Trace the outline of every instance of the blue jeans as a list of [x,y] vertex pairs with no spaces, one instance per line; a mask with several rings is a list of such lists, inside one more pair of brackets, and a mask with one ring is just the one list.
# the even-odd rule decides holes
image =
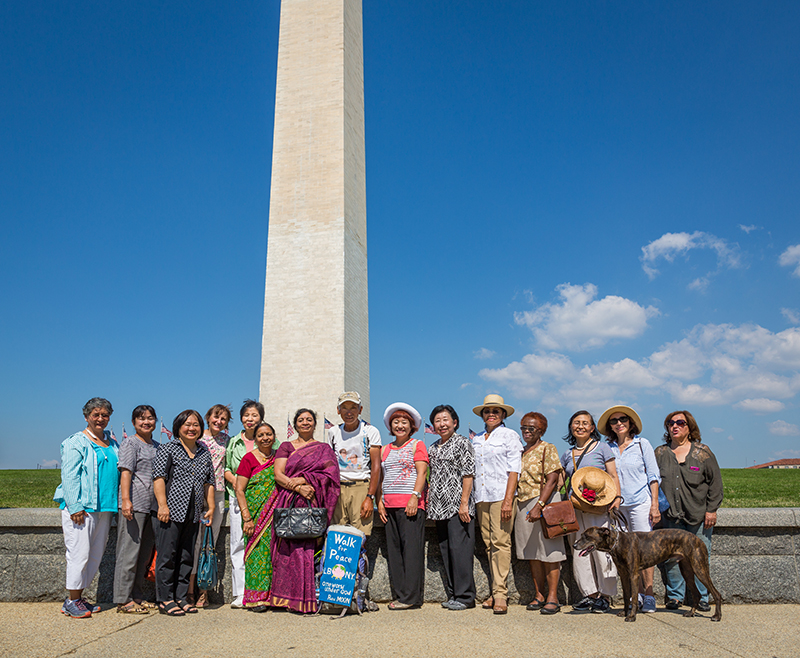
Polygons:
[[[677,561],[669,561],[659,565],[663,570],[665,577],[666,594],[668,599],[674,599],[684,602],[686,586]],[[697,525],[690,525],[670,519],[665,515],[663,519],[663,527],[682,529],[698,536],[704,543],[710,554],[711,542],[713,527],[704,528],[704,522]],[[708,603],[708,589],[695,577],[695,581],[702,602]]]

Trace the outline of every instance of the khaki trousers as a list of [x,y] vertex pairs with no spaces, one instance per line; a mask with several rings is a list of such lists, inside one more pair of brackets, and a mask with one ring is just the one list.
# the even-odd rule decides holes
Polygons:
[[342,483],[339,497],[332,518],[332,524],[350,525],[362,531],[369,537],[372,530],[375,511],[369,519],[362,519],[360,513],[362,505],[369,491],[369,481],[364,481],[351,484]]
[[507,580],[511,564],[512,543],[511,534],[514,524],[516,504],[512,505],[512,515],[508,521],[501,521],[501,511],[502,501],[482,502],[476,504],[476,517],[486,549],[490,567],[492,596],[508,599]]

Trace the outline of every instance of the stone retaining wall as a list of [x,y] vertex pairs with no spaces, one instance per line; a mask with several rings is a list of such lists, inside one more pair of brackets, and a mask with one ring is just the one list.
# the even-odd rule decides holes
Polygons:
[[[799,546],[800,508],[767,508],[763,509],[720,509],[712,543],[711,575],[726,603],[800,603]],[[0,601],[55,601],[64,599],[65,555],[59,509],[0,509]],[[391,599],[387,565],[384,530],[378,523],[368,544],[368,551],[372,567],[370,591],[373,599],[384,602]],[[444,599],[441,559],[434,527],[430,523],[426,533],[426,560],[425,601],[436,602]],[[88,598],[109,603],[112,599],[116,529],[113,525],[99,573],[87,591]],[[231,601],[227,520],[225,519],[218,544],[220,584],[211,595],[212,602],[227,602]],[[528,603],[532,597],[529,565],[514,559],[509,580],[510,601]],[[488,596],[488,563],[479,537],[474,568],[479,600]],[[570,560],[562,566],[561,603],[577,600],[578,594],[571,577]],[[656,577],[656,596],[663,596],[663,588]]]

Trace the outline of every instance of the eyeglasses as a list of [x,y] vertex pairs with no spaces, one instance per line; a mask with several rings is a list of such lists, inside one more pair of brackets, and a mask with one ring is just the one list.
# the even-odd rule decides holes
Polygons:
[[620,424],[621,423],[626,424],[628,423],[630,419],[628,416],[624,415],[619,417],[609,419],[609,424],[612,425]]
[[590,422],[586,421],[573,421],[572,426],[573,427],[591,427],[594,425]]
[[522,433],[541,433],[541,429],[535,426],[520,426],[520,429]]
[[669,420],[666,424],[670,427],[676,425],[679,427],[683,427],[687,425],[687,421],[682,419],[678,419],[680,420]]

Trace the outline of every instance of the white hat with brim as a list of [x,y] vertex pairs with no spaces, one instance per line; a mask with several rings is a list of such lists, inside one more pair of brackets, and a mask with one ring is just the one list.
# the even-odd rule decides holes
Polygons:
[[503,397],[497,394],[489,394],[484,399],[484,403],[473,408],[473,412],[477,415],[482,417],[482,409],[489,407],[495,407],[503,409],[506,413],[506,417],[513,415],[515,411],[513,407],[504,403]]
[[423,424],[422,418],[419,412],[415,408],[408,404],[400,402],[396,402],[387,407],[384,413],[384,422],[387,429],[391,432],[390,420],[392,415],[399,410],[405,411],[411,415],[414,420],[415,426],[413,433],[421,428]]
[[616,413],[623,413],[625,414],[634,421],[640,432],[642,431],[642,423],[639,416],[631,407],[624,405],[617,405],[609,408],[601,415],[597,425],[597,428],[600,433],[606,436],[612,437],[614,434],[611,430],[608,424],[608,421],[611,416]]

